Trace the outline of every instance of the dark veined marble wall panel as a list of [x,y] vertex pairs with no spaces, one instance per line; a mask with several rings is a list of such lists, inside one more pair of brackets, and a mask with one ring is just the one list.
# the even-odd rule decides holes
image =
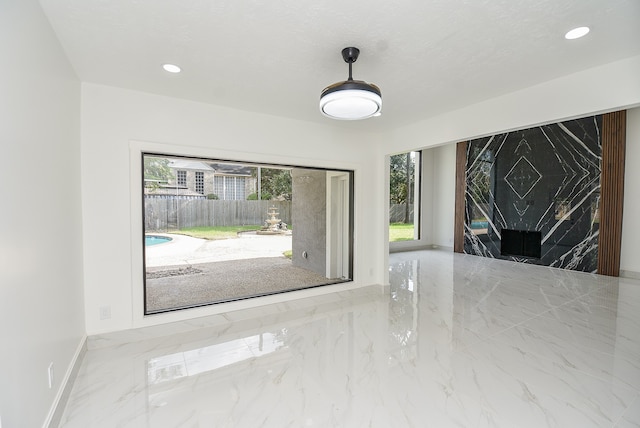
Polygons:
[[[597,271],[600,186],[602,153],[601,134],[602,115],[589,117],[501,134],[469,141],[467,148],[464,234],[464,249],[465,253],[590,272]],[[503,229],[532,232],[540,232],[540,258],[501,254]]]

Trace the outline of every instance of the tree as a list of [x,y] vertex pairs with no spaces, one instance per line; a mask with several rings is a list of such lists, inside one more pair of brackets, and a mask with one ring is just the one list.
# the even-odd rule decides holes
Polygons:
[[415,186],[415,155],[411,152],[390,156],[390,204],[405,204],[405,222],[411,222],[409,214],[409,207],[413,200],[413,194]]
[[144,166],[144,177],[145,187],[154,189],[158,188],[160,183],[163,182],[168,183],[174,176],[169,166],[169,159],[150,156],[146,155],[143,162]]
[[[261,194],[263,200],[274,198],[281,198],[285,200],[291,200],[292,194],[292,183],[290,170],[286,169],[265,168],[261,168]],[[257,169],[252,174],[255,178],[257,175]]]
[[390,156],[390,202],[394,204],[404,204],[408,197],[410,202],[412,202],[412,192],[415,185],[415,161],[410,152],[401,154]]

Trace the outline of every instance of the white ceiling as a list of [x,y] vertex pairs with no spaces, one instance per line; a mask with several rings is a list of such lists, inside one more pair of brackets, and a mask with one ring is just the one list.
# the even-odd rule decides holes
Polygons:
[[[587,68],[640,54],[640,0],[327,0],[315,2],[300,0],[261,1],[255,0],[39,0],[81,80],[310,121],[339,124],[319,114],[318,103],[321,90],[329,84],[346,79],[349,70],[340,53],[345,46],[357,46],[362,52],[354,67],[354,78],[377,84],[383,92],[383,116],[358,122],[339,122],[340,126],[368,126],[392,128]],[[572,41],[564,40],[565,31],[583,24],[592,28],[586,37]],[[162,63],[176,63],[184,72],[174,76],[161,69]]]

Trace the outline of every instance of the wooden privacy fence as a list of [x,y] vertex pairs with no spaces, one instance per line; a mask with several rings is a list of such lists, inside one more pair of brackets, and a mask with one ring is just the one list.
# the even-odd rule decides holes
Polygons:
[[229,226],[252,225],[262,225],[269,216],[268,211],[274,205],[278,213],[277,217],[287,224],[291,224],[291,201],[258,201],[236,200],[217,200],[197,199],[193,200],[177,199],[145,198],[145,231],[158,231],[177,230],[183,228],[205,226]]
[[[223,226],[262,225],[268,217],[269,208],[275,206],[280,219],[287,224],[291,224],[291,201],[257,201],[235,200],[179,199],[145,198],[145,230],[158,232],[190,227],[207,226]],[[390,223],[398,223],[405,222],[405,204],[392,204],[389,209]],[[413,216],[413,204],[409,204],[409,223]]]
[[391,204],[389,208],[389,223],[402,223],[404,222],[413,223],[414,204],[409,204],[409,218],[405,220],[406,213],[405,204]]

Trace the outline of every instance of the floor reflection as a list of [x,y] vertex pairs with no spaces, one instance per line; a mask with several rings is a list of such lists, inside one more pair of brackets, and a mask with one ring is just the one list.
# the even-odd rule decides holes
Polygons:
[[150,359],[147,364],[148,384],[152,385],[177,379],[187,376],[192,376],[211,371],[253,358],[257,358],[276,351],[285,348],[283,337],[286,333],[284,329],[276,333],[263,333],[229,341],[192,350],[160,356]]

